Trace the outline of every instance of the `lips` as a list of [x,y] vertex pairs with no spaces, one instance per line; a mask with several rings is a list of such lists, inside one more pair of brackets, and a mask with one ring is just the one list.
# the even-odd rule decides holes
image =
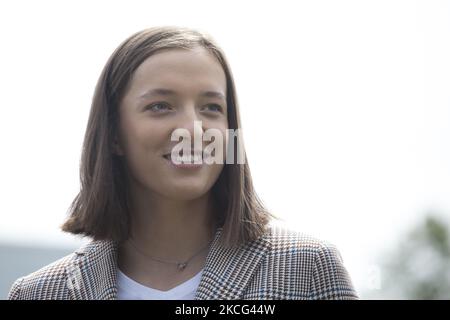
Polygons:
[[[196,151],[192,151],[190,154],[191,157],[196,158],[194,157],[199,157],[201,159],[207,156],[206,154],[202,154],[204,153],[200,150]],[[162,156],[168,160],[171,160],[171,153],[167,153]],[[179,157],[181,158],[185,156],[183,152],[181,152],[181,155]]]
[[182,156],[178,155],[173,155],[177,158],[173,159],[171,153],[165,154],[164,153],[163,157],[172,168],[187,170],[188,169],[199,169],[203,167],[204,163],[202,157],[202,152],[192,152],[191,154],[187,154]]

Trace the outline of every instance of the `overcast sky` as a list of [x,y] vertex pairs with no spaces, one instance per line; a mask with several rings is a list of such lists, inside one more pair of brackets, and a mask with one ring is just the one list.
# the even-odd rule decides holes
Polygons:
[[[211,34],[223,48],[229,60],[235,78],[243,125],[243,133],[249,161],[257,191],[271,211],[285,220],[291,228],[314,235],[337,245],[359,291],[370,289],[367,278],[378,264],[378,254],[394,246],[397,238],[431,209],[450,219],[450,36],[450,1],[337,1],[328,1],[125,1],[72,1],[17,1],[0,4],[0,34],[1,44],[0,75],[1,99],[0,136],[2,149],[0,191],[0,241],[39,244],[45,246],[78,246],[80,241],[59,231],[58,227],[64,220],[68,208],[79,188],[79,163],[82,141],[94,88],[101,70],[112,51],[129,35],[144,28],[159,25],[176,25],[197,28]],[[295,156],[286,158],[287,150]]]

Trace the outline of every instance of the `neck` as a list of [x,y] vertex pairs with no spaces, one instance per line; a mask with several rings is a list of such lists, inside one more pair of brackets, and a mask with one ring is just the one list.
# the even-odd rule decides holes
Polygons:
[[[186,260],[210,243],[215,233],[215,218],[214,205],[210,192],[201,197],[191,200],[179,200],[169,199],[159,195],[135,192],[135,198],[132,203],[131,222],[131,237],[135,245],[143,252],[150,256],[165,260],[174,261],[182,261]],[[127,250],[133,250],[133,248],[125,242],[124,247]]]

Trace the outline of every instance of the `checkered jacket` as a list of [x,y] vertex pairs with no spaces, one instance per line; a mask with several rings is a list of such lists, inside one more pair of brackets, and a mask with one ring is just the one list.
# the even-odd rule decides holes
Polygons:
[[[332,244],[280,226],[270,226],[265,234],[256,240],[238,248],[231,249],[222,247],[218,242],[222,229],[218,229],[209,251],[195,299],[200,300],[210,299],[219,300],[248,299],[358,299],[357,295],[339,252]],[[111,241],[91,241],[73,253],[29,275],[14,281],[8,299],[89,299],[116,299],[117,295],[116,273],[117,269],[117,244]]]

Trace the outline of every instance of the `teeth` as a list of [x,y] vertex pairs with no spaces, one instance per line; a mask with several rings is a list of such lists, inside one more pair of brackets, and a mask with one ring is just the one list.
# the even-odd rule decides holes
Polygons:
[[[201,162],[202,160],[202,156],[198,154],[194,154],[196,155],[177,156],[174,160],[174,162],[179,163],[186,163]],[[170,155],[169,158],[170,160]]]

